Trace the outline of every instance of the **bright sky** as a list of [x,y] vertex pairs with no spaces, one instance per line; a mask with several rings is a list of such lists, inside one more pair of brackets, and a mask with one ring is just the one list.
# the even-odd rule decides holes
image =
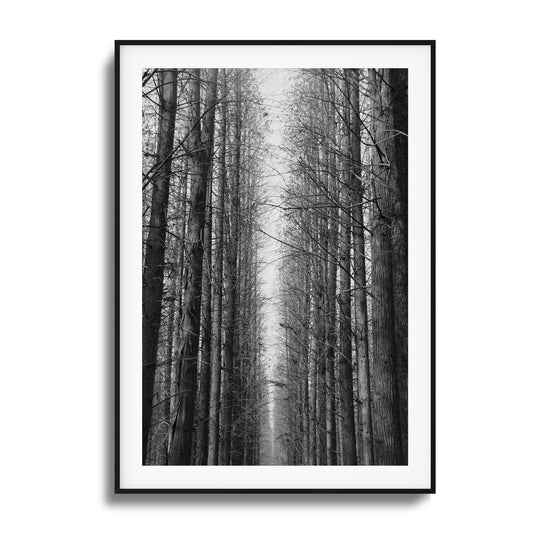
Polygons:
[[[257,69],[255,72],[270,124],[270,131],[266,133],[267,152],[264,171],[267,197],[266,202],[270,204],[278,204],[282,189],[282,175],[285,170],[281,148],[281,143],[285,126],[285,117],[283,109],[286,102],[287,94],[291,87],[294,71],[283,69]],[[267,361],[268,379],[274,379],[273,370],[282,348],[280,342],[279,290],[279,260],[281,256],[281,245],[273,239],[264,237],[264,243],[259,253],[265,266],[260,272],[260,282],[266,303],[264,309],[264,335],[263,339]],[[281,237],[280,209],[266,207],[267,214],[263,221],[263,228],[265,232],[277,238]],[[271,403],[270,416],[271,427],[274,427],[274,418]]]

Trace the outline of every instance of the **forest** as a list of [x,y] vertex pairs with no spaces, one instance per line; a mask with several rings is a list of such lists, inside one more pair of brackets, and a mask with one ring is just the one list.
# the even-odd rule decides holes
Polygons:
[[146,68],[142,74],[142,465],[407,465],[408,459],[408,74],[406,69],[208,69]]

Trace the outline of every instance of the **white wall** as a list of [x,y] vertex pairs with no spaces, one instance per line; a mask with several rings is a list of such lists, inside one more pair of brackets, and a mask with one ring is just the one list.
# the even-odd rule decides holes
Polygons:
[[[274,530],[321,531],[342,527],[364,531],[479,531],[527,529],[532,447],[530,380],[532,368],[531,327],[531,195],[532,51],[526,2],[408,2],[305,2],[293,6],[286,1],[252,2],[196,2],[197,13],[210,19],[193,27],[193,2],[49,2],[11,2],[2,7],[0,113],[2,197],[2,382],[0,386],[3,425],[0,476],[3,530],[8,531],[164,531],[190,529],[226,531]],[[113,145],[111,92],[113,40],[117,39],[282,38],[400,38],[437,39],[438,96],[438,443],[437,496],[178,496],[111,496],[112,366],[111,262],[113,221],[111,214]]]

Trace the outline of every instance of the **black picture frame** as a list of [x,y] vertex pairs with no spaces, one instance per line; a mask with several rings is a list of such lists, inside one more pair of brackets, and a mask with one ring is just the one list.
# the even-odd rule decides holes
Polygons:
[[[436,319],[435,304],[435,225],[436,135],[435,124],[436,74],[436,40],[431,40],[115,40],[115,217],[115,292],[115,350],[114,403],[115,452],[114,493],[119,494],[312,494],[431,494],[436,492],[436,413],[435,400],[436,396],[435,361],[435,323]],[[425,46],[430,48],[430,100],[431,159],[430,164],[430,218],[431,222],[430,235],[430,289],[431,325],[430,340],[431,344],[430,363],[430,414],[431,418],[430,429],[431,458],[430,465],[430,486],[426,488],[297,488],[293,489],[251,488],[190,488],[126,488],[121,486],[120,457],[120,272],[120,244],[121,240],[120,215],[120,63],[122,46],[181,46],[185,45],[204,46],[288,46],[292,45],[303,46]]]

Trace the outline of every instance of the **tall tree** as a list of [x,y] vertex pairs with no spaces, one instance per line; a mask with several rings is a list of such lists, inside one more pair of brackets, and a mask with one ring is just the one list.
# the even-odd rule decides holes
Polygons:
[[142,454],[143,464],[146,464],[149,434],[152,415],[152,408],[161,316],[161,304],[163,293],[163,278],[167,216],[170,178],[172,170],[172,159],[177,101],[177,69],[169,69],[160,71],[159,79],[160,104],[156,170],[152,175],[152,196],[149,226],[143,270],[143,375],[143,423]]
[[344,130],[341,149],[343,155],[342,164],[342,195],[340,201],[344,207],[341,212],[341,231],[339,255],[340,270],[339,289],[340,314],[339,345],[340,350],[339,359],[339,380],[342,433],[342,450],[343,464],[356,465],[356,446],[353,391],[352,333],[351,296],[351,278],[350,274],[351,260],[351,213],[349,207],[352,199],[351,188],[351,180],[352,160],[350,150],[351,105],[350,98],[350,86],[348,72],[345,72],[346,86],[344,90]]
[[218,464],[219,432],[221,373],[222,349],[223,287],[224,239],[224,230],[226,187],[226,141],[227,119],[227,89],[226,70],[222,68],[222,86],[220,110],[221,115],[219,168],[218,191],[218,201],[216,217],[215,258],[213,276],[213,332],[210,394],[208,464],[213,465]]
[[337,191],[339,178],[337,174],[336,155],[337,147],[335,91],[335,85],[330,81],[326,86],[329,103],[327,113],[326,138],[327,152],[327,175],[326,179],[329,205],[327,215],[328,219],[327,246],[328,260],[326,264],[327,271],[326,314],[326,369],[327,379],[326,383],[327,395],[327,465],[337,465],[336,416],[336,399],[335,366],[336,344],[336,329],[337,319],[336,315],[338,238],[339,219],[338,198]]
[[201,327],[202,331],[201,354],[201,364],[199,372],[198,405],[197,442],[196,464],[201,465],[207,464],[208,447],[209,407],[209,391],[211,372],[211,354],[212,348],[211,344],[212,324],[212,272],[211,268],[212,254],[212,237],[212,181],[210,180],[208,187],[208,201],[206,222],[204,232],[204,251],[202,285],[202,306]]
[[365,223],[363,213],[363,206],[366,199],[363,186],[363,172],[361,152],[361,145],[362,127],[360,115],[360,94],[359,85],[360,71],[356,69],[349,69],[348,74],[350,109],[350,176],[353,260],[354,304],[354,333],[357,358],[357,390],[358,410],[357,445],[360,463],[364,465],[370,465],[374,463],[373,452],[373,439],[372,408],[370,378],[369,345],[366,264],[365,237]]
[[222,440],[219,455],[219,463],[228,466],[231,462],[231,452],[232,418],[234,398],[234,365],[237,334],[236,326],[237,312],[237,278],[238,240],[240,220],[239,214],[240,210],[241,132],[241,72],[235,71],[235,92],[234,135],[233,156],[231,172],[231,213],[229,218],[228,237],[228,251],[226,257],[226,285],[227,301],[226,324],[224,355],[224,377],[223,381],[224,387],[222,398],[222,415],[221,419],[222,431]]
[[393,198],[391,212],[391,233],[393,252],[394,301],[395,311],[395,326],[397,353],[400,412],[400,421],[402,436],[402,450],[404,462],[407,462],[408,448],[408,275],[407,268],[408,264],[407,217],[408,185],[407,173],[408,167],[408,89],[408,69],[389,69],[392,124],[388,127],[394,138],[394,163],[396,167],[396,172],[392,174],[393,182],[391,188]]
[[373,195],[372,226],[372,317],[374,376],[373,418],[374,424],[374,453],[376,465],[391,465],[403,463],[399,404],[394,306],[391,224],[391,184],[394,180],[395,165],[391,159],[394,148],[394,139],[388,130],[390,123],[390,82],[387,69],[369,69],[369,84],[374,105],[372,131],[373,136],[372,173]]
[[195,400],[200,326],[200,313],[203,258],[203,234],[206,212],[206,194],[209,174],[211,166],[217,86],[217,69],[207,69],[207,92],[204,119],[201,125],[200,108],[200,69],[193,69],[193,130],[190,144],[192,168],[190,172],[191,184],[190,200],[191,204],[189,224],[187,238],[189,259],[185,282],[179,354],[181,361],[181,374],[179,378],[178,400],[171,426],[171,441],[169,457],[170,464],[190,464],[191,460]]

